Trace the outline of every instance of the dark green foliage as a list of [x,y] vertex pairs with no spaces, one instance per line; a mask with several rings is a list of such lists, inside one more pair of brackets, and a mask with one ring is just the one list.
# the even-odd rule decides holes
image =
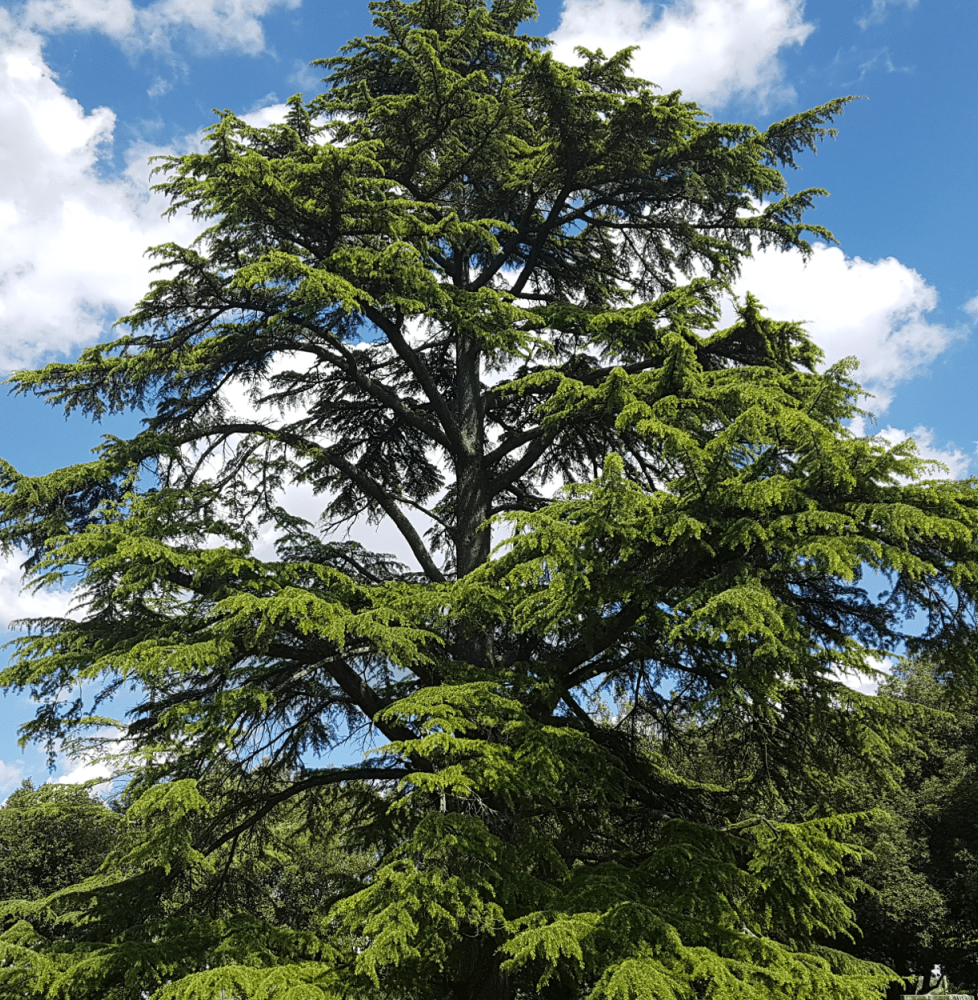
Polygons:
[[[974,818],[978,811],[978,782],[976,778],[978,727],[974,686],[956,682],[948,672],[923,659],[900,659],[892,676],[881,677],[878,698],[904,714],[903,737],[886,761],[886,769],[867,768],[868,760],[837,745],[835,768],[820,773],[820,781],[800,766],[790,796],[761,783],[741,787],[741,802],[745,812],[761,812],[771,817],[798,818],[817,812],[860,813],[865,817],[850,838],[868,853],[850,869],[867,887],[853,902],[858,930],[839,946],[857,957],[883,963],[908,979],[891,983],[890,996],[903,995],[918,976],[927,979],[938,965],[956,986],[952,992],[978,993],[978,911],[975,894],[978,852]],[[752,741],[741,720],[729,716],[708,721],[692,718],[674,726],[667,739],[645,734],[650,753],[659,753],[688,780],[728,785],[745,771],[744,755],[753,753]]]
[[[60,692],[98,679],[102,697],[135,683],[143,695],[126,728],[130,838],[92,881],[31,907],[8,910],[5,942],[18,986],[76,998],[157,991],[156,997],[629,998],[871,998],[890,974],[837,948],[852,923],[855,817],[825,806],[803,815],[778,805],[832,780],[841,755],[872,762],[881,779],[907,710],[848,691],[834,672],[901,645],[908,613],[930,615],[920,647],[954,655],[967,674],[974,606],[976,507],[971,484],[930,481],[912,446],[855,437],[845,428],[859,409],[851,362],[820,371],[820,352],[797,322],[770,319],[748,294],[732,327],[717,331],[718,303],[752,241],[808,252],[803,232],[831,235],[800,220],[818,190],[789,194],[779,170],[823,137],[846,97],[769,127],[704,123],[698,107],[627,76],[628,54],[589,53],[580,70],[557,63],[517,27],[536,10],[524,0],[385,0],[371,5],[381,34],[354,41],[326,64],[332,89],[309,104],[293,97],[286,124],[257,129],[224,112],[205,152],[163,161],[161,190],[210,224],[194,247],[156,247],[163,274],[127,319],[131,331],[69,363],[14,375],[14,388],[93,415],[142,407],[145,429],[132,440],[107,439],[93,461],[34,479],[3,465],[2,542],[24,548],[34,584],[75,583],[85,617],[36,623],[1,680],[42,700],[23,736],[54,741],[104,721]],[[680,722],[714,734],[735,722],[742,744],[735,771],[695,781],[644,736],[667,739]],[[415,570],[342,539],[341,527],[356,517],[391,519],[415,554]],[[323,518],[309,522],[288,509],[291,486],[321,495]],[[860,584],[867,569],[889,577],[890,594],[874,600]],[[347,745],[350,765],[322,766],[314,757]]]
[[85,786],[46,784],[37,789],[26,779],[20,789],[11,794],[0,810],[0,900],[21,899],[36,900],[81,881],[97,870],[117,840],[120,816],[91,794]]
[[[385,844],[375,839],[364,849],[361,831],[367,814],[377,811],[376,797],[366,788],[349,787],[341,803],[331,788],[293,794],[272,820],[252,822],[247,829],[219,844],[212,835],[206,851],[196,851],[191,842],[207,836],[208,807],[193,782],[177,782],[143,796],[125,811],[125,825],[86,870],[79,870],[63,885],[46,885],[44,894],[30,893],[31,902],[8,902],[0,907],[8,929],[0,940],[7,966],[0,965],[0,990],[34,990],[28,995],[96,995],[122,998],[137,997],[197,971],[232,964],[260,967],[286,961],[289,976],[335,979],[333,963],[325,967],[322,937],[332,903],[361,887],[375,869]],[[70,831],[79,853],[93,834],[77,824]],[[236,777],[227,771],[221,778],[224,793],[235,792]],[[342,934],[329,936],[344,945]],[[354,946],[347,938],[343,953]],[[116,821],[120,817],[101,806]],[[61,890],[42,900],[53,889]]]
[[[860,839],[873,851],[874,858],[866,864],[861,875],[877,891],[864,897],[856,907],[862,933],[853,953],[886,963],[904,975],[926,976],[938,963],[960,992],[978,993],[978,832],[974,823],[978,810],[978,709],[974,688],[949,683],[946,674],[927,661],[907,660],[881,687],[881,696],[926,709],[915,717],[913,746],[894,760],[902,772],[898,787],[876,801],[881,810]],[[865,801],[869,792],[853,774],[851,802],[859,809],[858,794]]]

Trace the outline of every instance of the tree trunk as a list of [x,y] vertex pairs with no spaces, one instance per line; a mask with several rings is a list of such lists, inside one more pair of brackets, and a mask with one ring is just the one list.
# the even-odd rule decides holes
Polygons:
[[499,941],[490,938],[480,937],[475,939],[465,939],[455,946],[450,967],[454,970],[451,994],[452,1000],[513,1000],[515,989],[509,978],[499,968],[500,958],[495,954]]
[[489,515],[491,500],[488,494],[488,478],[485,467],[485,431],[480,373],[481,346],[475,337],[459,335],[456,358],[456,396],[457,416],[461,440],[461,453],[455,456],[455,468],[457,481],[456,534],[456,565],[458,578],[463,577],[487,561],[490,549],[490,536],[488,531],[478,529]]
[[[476,337],[460,335],[457,342],[456,397],[457,415],[462,445],[461,452],[454,457],[457,487],[455,531],[456,577],[461,579],[489,560],[491,537],[488,529],[481,527],[490,515],[492,498],[489,494],[489,478],[485,465],[485,431],[480,373],[481,345]],[[460,660],[487,669],[492,661],[490,637],[462,622],[455,644],[455,654]]]

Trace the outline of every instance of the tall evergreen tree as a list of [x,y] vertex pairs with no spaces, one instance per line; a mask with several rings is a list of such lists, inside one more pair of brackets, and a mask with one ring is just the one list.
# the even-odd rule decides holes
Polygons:
[[[36,478],[3,465],[2,541],[28,551],[26,569],[37,586],[74,582],[85,615],[36,623],[1,680],[42,700],[24,737],[56,740],[103,719],[58,695],[79,680],[101,680],[101,698],[135,683],[143,695],[124,732],[134,772],[129,815],[145,834],[90,881],[43,904],[58,933],[38,935],[39,908],[10,909],[9,955],[23,982],[71,996],[245,997],[648,998],[871,998],[890,974],[822,943],[850,926],[856,884],[845,875],[853,816],[821,815],[794,821],[741,809],[743,784],[818,782],[843,746],[885,771],[885,735],[900,715],[839,685],[835,672],[903,642],[903,616],[924,609],[931,624],[920,645],[958,650],[966,668],[975,594],[975,504],[970,485],[929,480],[912,447],[852,436],[859,391],[846,364],[820,371],[821,354],[797,322],[771,320],[748,294],[732,327],[718,331],[719,303],[753,244],[810,253],[802,234],[832,235],[800,220],[820,190],[789,194],[782,173],[851,99],[841,98],[768,127],[703,122],[699,108],[628,75],[629,53],[583,52],[583,67],[562,66],[518,26],[536,13],[531,0],[382,0],[371,5],[380,34],[355,40],[327,61],[329,91],[308,103],[293,97],[285,124],[256,129],[225,111],[202,152],[163,160],[161,191],[210,225],[192,247],[156,247],[163,274],[125,322],[131,331],[66,363],[14,375],[15,389],[91,415],[142,408],[145,428],[130,440],[107,438],[94,460]],[[377,788],[389,812],[367,825],[384,856],[313,928],[200,914],[184,887],[314,788]],[[738,715],[752,738],[742,771],[727,784],[689,781],[637,739],[633,719],[666,731],[677,707],[708,720]],[[408,543],[416,564],[406,568],[337,534],[355,518],[390,521]],[[383,746],[364,762],[322,765],[321,755],[376,731]],[[597,705],[604,690],[630,695],[632,715],[602,726]],[[322,518],[306,521],[288,506],[297,486],[322,497]],[[859,583],[866,569],[891,576],[890,596],[875,600]],[[274,555],[255,546],[271,532]]]

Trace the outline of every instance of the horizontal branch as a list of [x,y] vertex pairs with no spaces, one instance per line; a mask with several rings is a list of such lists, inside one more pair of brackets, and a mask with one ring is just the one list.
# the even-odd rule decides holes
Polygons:
[[262,805],[252,816],[224,834],[203,853],[209,855],[245,832],[266,816],[276,806],[299,794],[312,788],[322,787],[347,781],[362,780],[400,780],[416,772],[404,768],[359,766],[348,768],[319,770],[303,780],[295,783],[288,788],[267,798]]

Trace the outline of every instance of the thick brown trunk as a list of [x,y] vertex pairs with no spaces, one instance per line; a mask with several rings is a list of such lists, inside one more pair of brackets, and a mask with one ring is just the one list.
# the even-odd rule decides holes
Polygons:
[[490,507],[486,479],[480,458],[463,463],[457,470],[458,498],[456,536],[456,563],[457,577],[461,579],[486,562],[490,551],[490,532],[481,526],[489,516]]
[[[482,526],[490,515],[492,498],[489,494],[489,479],[485,465],[486,442],[480,373],[481,345],[476,337],[460,335],[457,342],[456,402],[462,450],[454,456],[457,491],[455,519],[455,549],[456,577],[461,579],[488,561],[491,545],[490,531]],[[451,972],[450,997],[454,1000],[513,1000],[515,989],[500,969],[500,959],[496,952],[499,942],[482,936],[473,938],[464,937],[455,945],[449,965]],[[463,662],[483,667],[491,666],[491,636],[472,623],[462,623],[454,643],[454,655]]]
[[[455,535],[456,573],[459,580],[488,561],[491,545],[490,531],[483,526],[490,514],[492,499],[489,494],[489,479],[485,465],[485,432],[480,373],[481,347],[476,337],[460,335],[457,348],[456,395],[458,421],[462,448],[454,458],[457,487]],[[491,637],[468,624],[456,637],[454,654],[463,661],[486,669],[492,664]]]
[[477,338],[460,335],[457,350],[456,391],[458,421],[461,440],[461,453],[455,456],[455,470],[457,481],[456,535],[456,563],[458,578],[463,577],[488,560],[490,545],[489,531],[479,528],[489,515],[491,499],[488,494],[488,479],[484,465],[485,457],[485,431],[480,374],[481,348]]

